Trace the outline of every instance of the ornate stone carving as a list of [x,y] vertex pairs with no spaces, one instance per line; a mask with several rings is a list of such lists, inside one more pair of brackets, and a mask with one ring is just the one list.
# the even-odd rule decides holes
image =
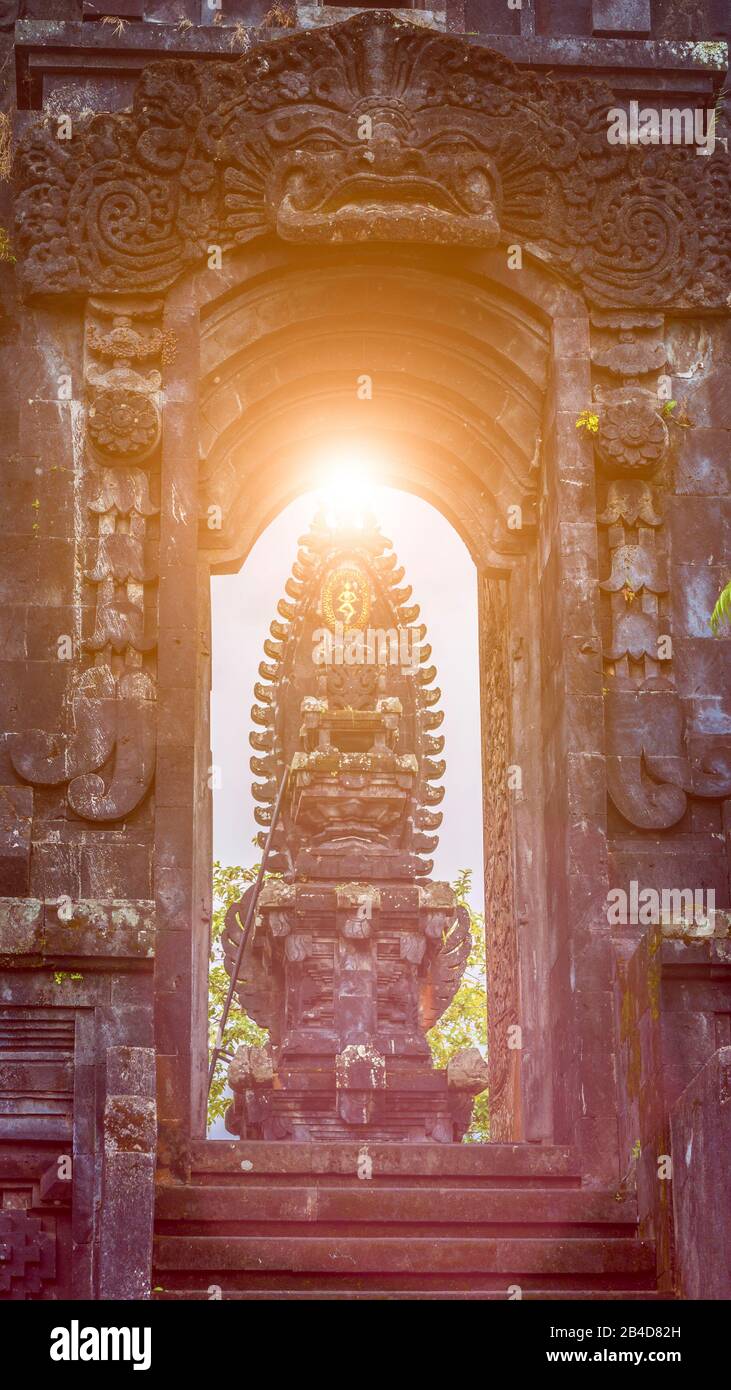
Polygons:
[[[275,850],[286,843],[295,863],[319,876],[318,862],[335,867],[338,851],[330,847],[325,857],[318,847],[321,840],[333,841],[336,828],[343,841],[380,846],[380,864],[409,877],[428,875],[433,864],[420,856],[436,846],[436,839],[424,832],[439,828],[442,815],[429,809],[442,801],[445,764],[432,756],[442,752],[444,738],[433,733],[442,723],[435,667],[427,665],[431,651],[417,605],[407,603],[412,590],[399,587],[404,576],[388,540],[374,527],[332,530],[321,515],[301,542],[296,563],[265,646],[266,661],[260,664],[252,717],[257,728],[249,738],[258,755],[251,759],[252,772],[265,779],[252,786],[258,824],[268,827],[277,786],[285,765],[291,766],[293,793],[275,838]],[[276,868],[291,868],[291,861],[277,859]],[[309,671],[309,684],[302,684],[301,671]],[[388,672],[388,692],[382,685]]]
[[15,770],[26,780],[38,785],[61,785],[76,776],[101,766],[111,757],[115,743],[116,711],[116,682],[109,667],[91,667],[80,676],[75,685],[71,701],[70,732],[51,734],[43,730],[30,730],[10,748]]
[[656,394],[635,388],[631,392],[625,389],[604,393],[600,396],[599,429],[595,446],[599,459],[609,476],[648,476],[664,461],[668,447],[668,429],[659,412],[659,405]]
[[693,149],[609,146],[607,112],[617,103],[608,88],[594,81],[552,81],[519,71],[504,57],[455,36],[425,31],[379,11],[324,29],[298,33],[261,45],[236,62],[200,65],[179,61],[153,66],[142,77],[131,112],[77,122],[73,140],[60,142],[52,123],[31,129],[21,145],[18,228],[26,286],[32,293],[161,290],[206,256],[209,247],[233,248],[271,231],[288,241],[341,243],[380,240],[491,247],[501,236],[539,249],[540,257],[580,283],[597,304],[725,304],[728,292],[729,164],[721,150],[700,162]]
[[[143,361],[161,355],[163,347],[163,335],[159,329],[154,329],[149,336],[145,336],[135,328],[132,315],[113,313],[111,330],[103,333],[92,321],[87,330],[87,346],[97,357],[112,360],[113,371],[103,374],[102,382],[111,385],[116,379],[121,384],[135,384],[135,376],[131,372],[131,363]],[[150,390],[160,389],[161,380],[159,372],[151,372],[146,378],[145,387]],[[92,307],[104,316],[108,316],[109,312],[106,306],[97,302]],[[146,317],[151,312],[158,312],[159,306],[153,305],[146,310]],[[140,318],[145,311],[138,309],[136,315]],[[94,381],[91,370],[86,375]]]
[[[309,1139],[342,1138],[364,1129],[370,1137],[451,1140],[469,1126],[470,1106],[456,1135],[445,1073],[433,1072],[423,1034],[445,1011],[458,988],[471,946],[467,911],[456,908],[448,884],[398,885],[392,880],[374,888],[361,881],[341,884],[321,883],[316,893],[306,882],[264,885],[259,902],[255,942],[245,956],[236,994],[250,1015],[272,1034],[265,1056],[238,1052],[228,1075],[237,1100],[226,1122],[231,1131],[249,1137]],[[227,970],[231,973],[246,909],[246,897],[228,911],[223,940]],[[373,869],[364,857],[359,866],[363,878]],[[310,930],[297,929],[307,921]]]
[[504,595],[497,581],[483,577],[480,616],[480,661],[483,707],[489,732],[484,780],[484,817],[485,841],[489,848],[485,865],[485,920],[487,925],[488,1055],[490,1074],[490,1124],[491,1140],[509,1142],[514,1138],[514,1127],[519,1108],[519,1052],[509,1049],[510,1028],[520,1022],[518,964],[513,879],[511,815],[508,770],[510,760],[510,727],[508,697],[510,678],[507,650],[507,618]]
[[[637,662],[645,658],[656,664],[661,658],[658,597],[668,592],[665,557],[655,549],[655,537],[652,529],[638,528],[638,543],[630,544],[622,542],[614,545],[611,551],[611,575],[599,585],[603,591],[613,596],[611,640],[605,648],[605,655],[611,662],[621,662],[629,656]],[[610,533],[610,546],[620,528],[614,528]]]
[[665,364],[666,350],[661,335],[663,320],[662,315],[626,313],[594,309],[591,315],[591,320],[594,330],[591,352],[591,360],[594,365],[620,377],[634,379],[660,371]]
[[610,480],[607,490],[605,505],[598,517],[599,525],[610,526],[618,522],[623,522],[632,527],[640,521],[651,528],[661,526],[662,519],[656,508],[656,501],[652,486],[645,481],[623,478]]
[[[86,336],[87,360],[85,377],[90,396],[88,411],[88,432],[90,441],[104,464],[140,464],[147,461],[161,438],[160,399],[161,376],[159,370],[143,371],[132,365],[153,358],[161,359],[164,344],[161,330],[154,326],[149,334],[143,334],[135,324],[135,320],[142,324],[160,314],[161,302],[137,303],[134,313],[116,312],[117,306],[93,299],[89,313],[99,319],[112,319],[109,331],[102,331],[93,317],[88,324]],[[110,367],[100,367],[99,359],[112,362]]]
[[[604,479],[599,478],[603,497],[598,516],[599,527],[605,529],[610,573],[599,585],[608,600],[608,636],[604,643],[608,794],[625,819],[639,830],[666,830],[677,824],[687,811],[688,797],[721,798],[731,793],[731,752],[723,746],[706,747],[690,759],[682,709],[673,678],[669,585],[663,535],[662,490],[667,487],[666,471],[670,440],[657,391],[639,385],[639,378],[664,366],[666,353],[657,341],[662,319],[625,314],[594,314],[591,319],[599,333],[599,346],[592,349],[594,366],[626,378],[624,386],[609,390],[601,384],[595,388],[600,425],[594,448]],[[614,345],[609,340],[609,329],[619,336]]]
[[[91,821],[114,821],[129,814],[150,788],[155,764],[155,686],[153,673],[143,662],[156,648],[156,638],[149,630],[152,609],[144,594],[156,577],[146,541],[147,521],[156,510],[151,501],[148,474],[135,465],[149,463],[160,436],[159,391],[161,380],[159,371],[141,372],[130,364],[161,356],[163,341],[159,327],[145,335],[136,325],[135,309],[122,313],[97,300],[91,302],[85,342],[91,358],[86,365],[85,378],[91,397],[88,412],[88,470],[86,476],[86,512],[97,534],[88,543],[85,579],[96,588],[94,628],[82,641],[82,650],[93,655],[94,665],[78,673],[69,696],[70,728],[57,734],[35,729],[18,738],[10,752],[17,772],[35,785],[67,785],[68,804],[79,815]],[[160,311],[160,302],[141,305],[139,318],[143,326]],[[111,319],[111,329],[103,332],[99,322]],[[98,359],[112,360],[111,368],[100,367]]]
[[116,388],[99,393],[89,408],[89,433],[92,441],[103,455],[120,456],[126,461],[138,462],[146,456],[158,441],[160,426],[159,417],[152,402],[139,392]]
[[[421,854],[436,847],[436,837],[422,833],[438,826],[441,817],[426,808],[443,794],[431,785],[443,776],[446,764],[427,755],[442,751],[443,740],[426,732],[441,720],[432,707],[438,697],[416,605],[385,539],[374,526],[331,528],[318,517],[302,545],[279,612],[286,622],[274,622],[256,690],[255,721],[253,771],[267,780],[254,784],[258,819],[266,825],[286,765],[291,770],[281,825],[275,832],[276,860],[282,879],[265,883],[258,901],[256,930],[237,980],[237,995],[252,1017],[271,1032],[271,1074],[247,1053],[234,1062],[232,1080],[236,1101],[227,1121],[232,1131],[249,1137],[323,1139],[362,1133],[373,1138],[452,1141],[469,1125],[471,1106],[449,1091],[445,1073],[433,1071],[425,1035],[449,1005],[459,985],[471,946],[469,914],[457,905],[450,885],[426,880],[432,864]],[[233,972],[249,896],[228,910],[223,941],[227,969]]]
[[139,804],[151,785],[155,762],[156,717],[154,683],[146,672],[126,672],[117,681],[115,707],[116,722],[114,745],[114,766],[110,781],[106,785],[104,778],[89,770],[70,781],[68,789],[69,804],[82,818],[98,821],[112,821],[124,818]]

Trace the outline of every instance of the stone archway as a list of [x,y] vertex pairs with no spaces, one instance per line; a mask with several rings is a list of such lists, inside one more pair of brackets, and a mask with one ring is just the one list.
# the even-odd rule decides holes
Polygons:
[[[549,342],[547,322],[488,277],[488,267],[476,263],[460,275],[439,256],[342,253],[326,260],[277,251],[240,262],[224,296],[203,306],[201,314],[202,431],[201,518],[221,516],[221,530],[201,528],[201,559],[215,571],[236,566],[265,522],[316,470],[318,450],[334,438],[356,437],[379,447],[384,456],[384,481],[415,491],[438,506],[462,534],[479,570],[485,631],[488,625],[487,593],[506,590],[517,567],[524,573],[534,550],[537,518],[534,464],[542,422]],[[535,771],[540,766],[540,749],[526,740],[512,757],[510,725],[522,715],[510,708],[511,681],[487,681],[484,690],[484,756],[490,784],[485,831],[488,872],[488,918],[501,922],[500,940],[488,930],[490,992],[496,1003],[490,1015],[494,1137],[545,1136],[550,1132],[550,1089],[545,1086],[545,1060],[550,1048],[544,991],[529,987],[530,1000],[521,1005],[513,880],[514,807],[504,819],[497,812],[498,785],[509,763],[533,768],[532,839],[541,841]],[[508,1050],[509,1029],[525,1019],[527,1073],[530,1053],[542,1059],[522,1102],[515,1058]],[[501,619],[486,646],[497,645],[501,672],[508,644],[507,595],[503,593]],[[367,365],[376,388],[367,405],[358,399],[355,384]],[[505,728],[504,772],[495,770],[492,730]],[[542,890],[534,872],[523,866],[524,893],[537,900]],[[526,647],[538,640],[536,588]],[[536,699],[538,674],[535,652],[528,677]]]
[[[667,430],[657,408],[656,380],[665,360],[662,313],[721,310],[728,165],[714,156],[703,167],[685,149],[606,152],[606,112],[612,96],[598,84],[547,84],[456,38],[420,33],[378,13],[318,35],[296,33],[221,69],[173,64],[144,76],[132,113],[82,124],[70,150],[42,127],[26,136],[19,215],[26,288],[37,296],[76,295],[85,303],[83,385],[73,438],[79,475],[83,445],[94,487],[87,504],[75,493],[78,563],[94,596],[84,657],[58,692],[58,712],[13,749],[15,772],[29,787],[51,787],[110,856],[120,827],[139,814],[146,854],[152,841],[149,792],[155,789],[157,1037],[164,1161],[184,1166],[187,1138],[200,1122],[204,1068],[195,1037],[202,1037],[206,886],[192,851],[206,845],[206,814],[190,729],[205,733],[200,675],[198,473],[199,303],[235,296],[242,256],[261,253],[277,237],[334,264],[344,245],[443,247],[473,288],[486,268],[507,302],[540,302],[543,325],[551,325],[553,360],[543,443],[544,480],[539,545],[532,559],[496,544],[492,506],[483,516],[477,483],[467,475],[442,505],[468,531],[486,572],[485,631],[502,627],[507,588],[518,614],[500,660],[519,667],[532,640],[531,601],[541,601],[541,660],[512,679],[513,729],[531,727],[532,744],[543,748],[532,804],[514,808],[513,839],[530,843],[537,803],[546,829],[536,890],[517,851],[517,920],[542,922],[540,977],[549,982],[541,1007],[551,1016],[552,1115],[541,1106],[543,1057],[527,1058],[521,1091],[532,1096],[523,1133],[575,1142],[592,1177],[618,1168],[613,1138],[606,1139],[605,1118],[612,1110],[611,946],[600,912],[606,890],[605,755],[613,804],[637,831],[676,824],[691,796],[719,800],[728,790],[724,769],[684,757],[681,703],[672,683],[652,705],[665,714],[637,718],[638,686],[628,667],[605,689],[601,668],[600,606],[607,607],[611,661],[655,660],[642,649],[667,593],[636,520],[661,536],[654,475],[668,456]],[[432,453],[409,463],[412,483],[436,497],[441,468],[461,458],[454,411],[432,410]],[[601,492],[599,520],[618,565],[600,597],[593,442],[576,432],[576,418],[592,404],[592,369],[602,394],[595,428]],[[621,574],[634,563],[633,592],[646,591],[643,612],[624,622]],[[377,216],[358,203],[364,163],[373,171]],[[505,826],[504,798],[489,796],[492,825]],[[485,443],[474,420],[468,450],[476,462]],[[240,428],[223,416],[220,452]],[[286,434],[278,464],[283,497],[287,489]],[[403,181],[415,179],[421,199],[404,198]],[[507,584],[507,572],[530,574],[530,583]],[[638,223],[647,233],[638,251],[630,232]],[[494,496],[509,507],[514,497],[494,483]],[[487,672],[487,685],[505,685],[504,675]],[[604,706],[609,714],[610,747],[604,743]],[[505,901],[505,870],[495,892]],[[502,763],[487,785],[502,783]]]
[[[391,373],[375,411],[374,434],[395,440],[393,481],[421,492],[459,523],[489,590],[511,608],[512,638],[500,622],[496,648],[511,655],[510,706],[501,717],[485,708],[485,725],[512,727],[518,742],[507,761],[526,769],[526,791],[511,808],[507,825],[494,765],[486,817],[491,838],[502,833],[501,870],[489,887],[504,925],[501,948],[493,955],[494,995],[503,1001],[496,1019],[493,1059],[502,1058],[494,1090],[504,1092],[504,1112],[495,1108],[497,1133],[538,1138],[551,1134],[553,1097],[546,1085],[547,1060],[552,1046],[551,1007],[543,877],[540,694],[539,584],[535,551],[535,500],[531,480],[535,440],[521,443],[526,479],[522,492],[507,477],[494,441],[480,449],[486,433],[486,413],[480,393],[482,377],[492,372],[501,389],[497,407],[510,422],[510,360],[500,355],[518,333],[528,333],[546,356],[550,312],[562,306],[556,288],[535,275],[522,283],[534,299],[517,300],[501,257],[475,257],[467,284],[475,318],[459,306],[460,278],[449,272],[446,324],[440,325],[447,346],[456,321],[459,352],[449,355],[440,344],[433,316],[411,315],[409,357],[424,359],[408,374],[395,372],[388,323],[359,319],[359,333],[367,328],[378,380]],[[302,272],[296,260],[266,251],[229,269],[224,294],[210,276],[199,279],[193,297],[201,306],[201,360],[204,364],[203,438],[209,455],[197,504],[202,561],[219,569],[236,565],[271,513],[307,481],[286,433],[295,431],[298,444],[309,426],[301,405],[314,392],[315,444],[336,421],[343,430],[363,423],[353,386],[358,359],[348,360],[347,287],[357,292],[365,270],[372,278],[379,263],[372,257],[309,266],[301,312],[304,326],[320,344],[331,341],[313,388],[313,358],[293,351],[281,323],[281,304],[293,338],[304,332],[281,288]],[[413,257],[397,271],[386,262],[392,298],[398,287],[414,300],[414,285],[435,295],[446,269]],[[190,450],[188,475],[181,467],[180,430],[194,428],[199,414],[189,409],[189,425],[176,427],[170,446],[168,484],[179,499],[192,496],[199,470]],[[167,322],[180,336],[199,332],[190,319],[190,291],[182,287],[172,298]],[[529,1045],[521,1058],[523,1100],[518,1100],[517,1057],[508,1050],[506,1033],[519,1014]],[[196,599],[189,568],[169,578],[171,600],[189,611]],[[171,701],[182,660],[196,664],[195,634],[189,632],[185,658],[176,635],[172,653]],[[180,554],[180,505],[162,532],[163,553]],[[554,408],[578,364],[553,362]],[[500,505],[506,518],[519,495],[526,524],[515,532],[497,520]],[[183,403],[185,363],[172,364],[169,394]],[[569,314],[582,312],[564,292],[564,315],[552,326],[555,345]],[[199,767],[208,767],[205,713],[200,705]],[[542,976],[544,987],[531,986],[519,1003],[518,953],[526,980]],[[464,424],[456,437],[454,421],[458,415],[478,438],[459,460],[459,443],[469,436]],[[226,520],[221,531],[207,529],[207,513],[212,503]],[[575,452],[575,416],[561,412],[567,442]],[[206,630],[207,585],[198,588],[201,632]],[[536,431],[544,405],[532,382]],[[206,847],[197,882],[202,893],[209,855]],[[518,947],[515,924],[531,922]],[[488,632],[490,613],[486,587],[483,630]],[[465,374],[461,353],[471,362],[471,376]],[[204,945],[196,969],[204,972]],[[200,351],[189,335],[193,360]],[[328,404],[318,417],[320,395]],[[179,305],[187,327],[175,318]],[[208,687],[204,668],[199,688]],[[402,426],[408,415],[411,438]],[[511,884],[515,860],[518,883]],[[159,656],[164,668],[166,642]]]

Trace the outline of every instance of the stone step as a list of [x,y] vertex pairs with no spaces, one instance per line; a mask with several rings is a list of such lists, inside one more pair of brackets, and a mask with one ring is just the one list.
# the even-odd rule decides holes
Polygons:
[[636,1203],[631,1197],[618,1202],[615,1193],[580,1189],[455,1187],[439,1188],[411,1185],[373,1187],[367,1181],[346,1187],[311,1182],[288,1186],[269,1186],[252,1179],[251,1184],[158,1187],[156,1210],[157,1229],[162,1233],[162,1223],[223,1223],[230,1227],[233,1223],[338,1224],[418,1224],[436,1228],[445,1225],[512,1225],[560,1228],[593,1226],[616,1228],[618,1234],[634,1233],[637,1218]]
[[[655,1278],[655,1255],[653,1243],[628,1237],[476,1238],[443,1236],[337,1237],[274,1235],[231,1236],[227,1235],[156,1235],[153,1265],[160,1277],[167,1271],[210,1271],[210,1283],[228,1271],[284,1271],[297,1273],[426,1274],[500,1274],[519,1284],[521,1274],[622,1276],[628,1274]],[[154,1280],[165,1285],[164,1276]]]
[[[446,1289],[431,1291],[409,1289],[401,1290],[373,1290],[363,1291],[323,1289],[319,1291],[290,1289],[271,1290],[221,1290],[220,1301],[337,1300],[378,1300],[511,1301],[504,1290],[467,1290],[457,1291]],[[537,1289],[522,1291],[522,1301],[589,1301],[673,1301],[673,1295],[645,1289],[600,1289],[560,1290]],[[154,1301],[210,1301],[212,1296],[208,1288],[159,1290],[152,1295]]]
[[437,1181],[501,1183],[532,1182],[544,1187],[550,1184],[578,1187],[581,1181],[573,1155],[568,1147],[525,1144],[402,1144],[338,1142],[310,1143],[202,1140],[191,1145],[191,1172],[200,1181],[219,1180],[224,1175],[240,1177],[244,1173],[284,1182],[297,1175],[310,1177],[322,1175],[351,1179],[368,1166],[371,1181],[411,1179]]
[[583,1188],[571,1151],[561,1146],[515,1145],[417,1145],[343,1142],[315,1144],[204,1140],[192,1146],[192,1180],[185,1185],[161,1184],[157,1192],[154,1297],[165,1300],[211,1298],[211,1290],[227,1299],[452,1299],[508,1301],[513,1284],[529,1299],[657,1299],[654,1245],[637,1237],[637,1208],[633,1195],[618,1202],[615,1191]]

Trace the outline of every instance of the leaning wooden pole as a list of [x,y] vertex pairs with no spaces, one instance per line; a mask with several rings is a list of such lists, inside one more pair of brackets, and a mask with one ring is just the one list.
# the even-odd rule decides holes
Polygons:
[[273,810],[271,823],[263,851],[253,891],[247,909],[241,938],[235,960],[220,1022],[218,1028],[209,1066],[207,1094],[209,1094],[218,1061],[223,1052],[223,1039],[240,968],[250,935],[260,891],[264,876],[289,777],[289,765],[284,771]]

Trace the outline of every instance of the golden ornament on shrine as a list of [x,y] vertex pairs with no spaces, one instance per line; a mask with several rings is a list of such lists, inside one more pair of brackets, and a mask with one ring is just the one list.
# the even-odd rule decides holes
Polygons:
[[345,630],[366,628],[370,613],[370,594],[368,578],[361,570],[352,566],[342,566],[332,571],[325,580],[322,592],[322,610],[325,621],[330,629],[334,631],[339,624]]

